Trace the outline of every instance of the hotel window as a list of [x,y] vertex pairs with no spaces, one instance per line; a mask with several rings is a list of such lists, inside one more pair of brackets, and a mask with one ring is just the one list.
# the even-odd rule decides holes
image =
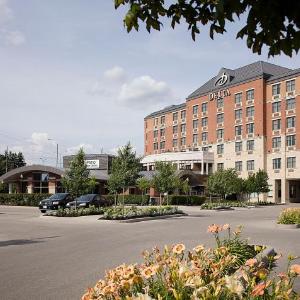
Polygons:
[[154,130],[153,135],[154,133],[154,138],[157,138],[158,136],[158,130]]
[[249,117],[253,117],[254,115],[254,113],[255,109],[254,111],[254,106],[250,106],[252,107],[247,107],[246,110],[246,116]]
[[287,99],[286,102],[286,110],[290,110],[295,108],[296,105],[295,98],[290,98],[292,99]]
[[183,137],[181,139],[181,146],[184,146],[186,143],[186,139],[187,138]]
[[153,146],[154,150],[158,150],[158,143],[154,143]]
[[181,119],[186,119],[186,110],[182,110],[184,111],[181,111]]
[[224,144],[219,144],[221,145],[217,145],[217,154],[223,154],[224,152]]
[[246,130],[247,134],[253,134],[254,132],[254,123],[249,123],[247,124],[246,125]]
[[181,133],[185,133],[186,131],[186,124],[181,124]]
[[224,137],[224,129],[218,129],[217,132],[217,139],[220,139]]
[[202,151],[204,152],[208,152],[209,148],[206,146],[207,147],[202,147]]
[[286,120],[287,124],[286,122],[287,128],[291,128],[295,127],[295,117],[294,116],[292,117],[288,117]]
[[177,139],[173,139],[173,147],[177,147],[178,145],[178,140]]
[[280,148],[281,146],[281,137],[274,137],[272,140],[272,148]]
[[242,142],[240,141],[236,142],[235,143],[235,152],[241,152],[242,150]]
[[272,94],[273,96],[278,95],[280,95],[280,83],[276,84],[275,83],[272,87]]
[[242,93],[241,92],[236,94],[235,95],[235,104],[240,104],[242,101]]
[[287,168],[296,168],[296,157],[287,157]]
[[173,121],[177,121],[178,119],[178,112],[174,112],[176,113],[173,113]]
[[224,168],[224,163],[217,163],[217,170],[223,170]]
[[223,98],[219,98],[218,100],[217,98],[217,108],[222,108],[224,106],[224,102]]
[[177,134],[178,132],[178,125],[174,126],[173,127],[173,134]]
[[253,171],[254,169],[254,160],[248,160],[247,163],[247,171]]
[[248,151],[253,151],[254,149],[254,140],[248,140],[246,144],[247,150]]
[[198,105],[194,105],[193,108],[193,113],[194,115],[198,114]]
[[158,118],[155,118],[154,121],[154,126],[157,126],[158,124]]
[[254,100],[254,89],[252,89],[247,91],[246,92],[246,100]]
[[224,121],[224,115],[222,112],[221,114],[217,114],[217,121],[218,125],[219,123],[223,123]]
[[272,103],[272,113],[275,113],[280,112],[281,108],[281,101],[276,102]]
[[161,141],[160,144],[160,149],[164,149],[165,147],[165,141]]
[[161,121],[160,119],[161,123],[161,124],[165,124],[165,116],[161,116]]
[[193,120],[193,129],[197,129],[198,127],[198,118],[197,120]]
[[207,141],[208,133],[207,132],[203,132],[202,135],[201,139],[202,137],[202,141]]
[[290,136],[286,136],[286,146],[295,146],[296,142],[296,136],[294,135],[288,135]]
[[272,160],[273,164],[273,169],[281,169],[281,158],[276,158]]
[[243,171],[242,170],[242,161],[236,161],[235,164],[235,170],[239,172]]
[[199,135],[195,134],[193,136],[193,144],[198,144],[198,136]]
[[165,136],[165,129],[160,129],[160,136]]
[[290,80],[286,82],[286,92],[291,92],[295,90],[295,80],[293,79],[294,80]]
[[202,118],[201,123],[202,123],[202,127],[204,127],[208,125],[208,118],[206,117],[204,118]]
[[236,120],[241,119],[242,119],[242,109],[237,109],[239,110],[235,110],[235,118]]
[[242,125],[237,125],[239,126],[235,126],[235,136],[239,136],[242,135]]
[[281,128],[281,119],[275,119],[277,120],[273,120],[272,123],[272,128],[273,132],[275,130],[280,130]]
[[206,103],[202,103],[202,107],[200,108],[202,108],[202,112],[207,112],[207,101]]

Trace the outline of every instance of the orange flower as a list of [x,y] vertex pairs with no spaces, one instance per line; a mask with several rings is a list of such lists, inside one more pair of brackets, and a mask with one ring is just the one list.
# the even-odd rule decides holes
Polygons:
[[253,289],[251,295],[254,296],[260,296],[264,295],[264,290],[266,286],[266,284],[264,283],[260,283],[256,285]]
[[185,245],[183,244],[178,244],[174,246],[172,250],[174,252],[172,253],[179,254],[183,253],[183,252],[185,249]]
[[253,267],[257,262],[257,259],[251,258],[253,259],[249,259],[245,262],[245,266]]
[[146,267],[146,268],[142,270],[141,275],[147,279],[148,279],[153,276],[155,275],[156,271],[155,272],[154,268],[150,267]]
[[300,265],[299,264],[295,264],[291,266],[290,269],[291,273],[296,273],[294,274],[300,275]]
[[199,245],[194,248],[192,249],[197,253],[201,252],[205,249],[203,245]]
[[208,232],[213,233],[217,233],[222,230],[222,227],[218,225],[214,224],[213,224],[209,226],[208,227],[207,233]]
[[228,224],[224,224],[222,228],[224,230],[226,230],[230,228],[230,225]]

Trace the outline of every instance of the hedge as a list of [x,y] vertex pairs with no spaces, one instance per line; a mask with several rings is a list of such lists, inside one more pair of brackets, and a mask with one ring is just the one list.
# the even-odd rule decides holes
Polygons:
[[[124,204],[129,205],[127,204],[142,205],[148,205],[149,203],[149,199],[150,199],[149,195],[144,195],[142,198],[142,195],[124,195]],[[105,198],[109,200],[111,204],[114,204],[115,202],[115,196],[113,195],[106,195]],[[122,204],[123,202],[123,195],[118,195],[117,199],[118,204]]]
[[40,201],[49,197],[52,194],[20,194],[22,193],[14,194],[10,194],[0,193],[0,205],[4,205],[23,206],[38,206]]
[[189,195],[171,195],[173,196],[169,196],[169,204],[174,205],[187,205],[191,206],[196,205],[201,205],[205,202],[206,198],[205,196]]

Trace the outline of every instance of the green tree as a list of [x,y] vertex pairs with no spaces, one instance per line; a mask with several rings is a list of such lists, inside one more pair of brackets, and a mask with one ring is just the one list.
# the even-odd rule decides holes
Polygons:
[[119,167],[116,160],[113,160],[112,165],[111,171],[107,184],[108,189],[110,194],[114,195],[114,201],[115,207],[117,204],[118,194],[120,193],[123,187],[124,183],[123,174],[119,171]]
[[224,0],[213,1],[205,0],[195,0],[191,1],[175,0],[170,1],[160,0],[155,1],[151,0],[115,0],[115,4],[116,10],[121,5],[126,5],[128,9],[124,19],[124,25],[129,33],[134,28],[139,30],[139,21],[145,22],[146,28],[150,33],[151,29],[159,30],[163,27],[162,19],[170,19],[173,30],[176,25],[185,22],[190,30],[193,40],[195,40],[196,35],[200,33],[200,27],[204,25],[211,27],[209,33],[212,40],[215,33],[222,34],[225,32],[229,22],[237,22],[242,17],[241,27],[237,33],[236,38],[246,38],[247,47],[255,53],[261,54],[262,46],[267,46],[269,56],[279,55],[282,52],[291,57],[294,51],[298,53],[300,46],[300,17],[299,13],[300,9],[300,1],[290,0],[258,0],[254,1],[250,0],[232,0],[228,1]]
[[22,153],[20,152],[16,153],[16,152],[7,151],[6,150],[4,154],[0,154],[0,176],[6,173],[6,169],[7,167],[7,171],[13,170],[13,169],[25,166],[26,165],[24,157]]
[[238,193],[241,191],[241,186],[242,182],[239,178],[235,169],[228,169],[222,170],[222,169],[217,171],[213,174],[209,176],[208,181],[208,190],[210,194],[213,194],[221,196],[222,200],[225,200],[227,194],[228,195]]
[[149,188],[151,187],[151,181],[145,177],[141,177],[139,178],[138,178],[136,183],[138,188],[142,191],[142,204],[146,204],[144,202],[144,196]]
[[184,188],[186,188],[186,186],[180,178],[176,173],[176,166],[175,166],[171,163],[160,161],[159,161],[155,163],[155,173],[152,180],[152,184],[156,191],[159,192],[160,196],[160,206],[162,203],[162,196],[163,194],[167,194],[167,205],[168,203],[168,193],[172,192],[177,189]]
[[108,181],[108,186],[116,184],[117,190],[122,189],[123,193],[123,207],[124,205],[124,196],[125,192],[130,186],[134,186],[136,183],[136,181],[139,177],[139,173],[141,170],[140,158],[137,156],[135,150],[134,152],[131,145],[129,141],[126,145],[118,149],[117,156],[113,160],[111,172],[110,177],[115,182],[110,184],[110,178]]
[[87,193],[91,193],[94,189],[97,183],[95,177],[89,177],[90,173],[85,163],[84,158],[85,154],[82,148],[81,148],[76,155],[72,161],[71,161],[69,169],[66,170],[65,174],[62,178],[62,184],[67,191],[74,197],[78,197],[79,196]]
[[259,197],[261,193],[268,193],[270,190],[268,182],[269,178],[267,172],[263,170],[259,169],[255,174],[255,191],[257,194],[258,202],[260,202],[260,201]]
[[256,192],[256,178],[255,174],[250,174],[247,179],[244,179],[244,191],[247,196],[248,200],[249,202],[250,200],[250,195]]

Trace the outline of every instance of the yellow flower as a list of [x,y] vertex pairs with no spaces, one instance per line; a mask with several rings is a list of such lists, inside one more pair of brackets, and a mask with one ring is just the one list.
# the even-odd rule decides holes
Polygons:
[[144,294],[138,293],[137,296],[132,297],[132,300],[156,300],[154,299],[147,294]]
[[156,274],[156,269],[151,266],[152,267],[147,267],[142,270],[141,275],[147,279],[148,279]]
[[200,253],[201,252],[205,249],[203,245],[199,245],[193,248],[193,249],[196,253]]
[[225,282],[226,286],[230,291],[231,292],[237,295],[241,298],[242,296],[243,291],[244,293],[244,288],[241,282],[233,276],[231,276],[225,275]]
[[180,254],[184,252],[185,248],[186,248],[184,244],[178,244],[174,246],[172,250],[174,252],[172,253],[179,254]]

